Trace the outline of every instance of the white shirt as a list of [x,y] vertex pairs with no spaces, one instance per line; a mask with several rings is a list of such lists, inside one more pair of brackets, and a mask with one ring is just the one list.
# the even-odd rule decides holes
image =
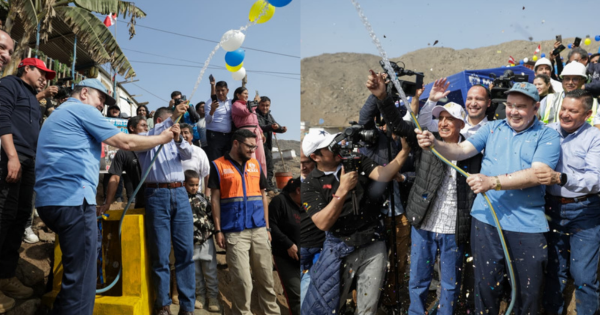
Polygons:
[[550,82],[552,86],[555,93],[559,93],[564,91],[563,87],[561,82],[557,81],[558,80],[551,79]]
[[192,156],[190,159],[182,161],[182,168],[184,172],[187,170],[192,170],[196,171],[199,175],[199,184],[198,192],[201,192],[204,186],[204,178],[210,174],[210,166],[208,158],[204,151],[199,147],[191,144],[192,148]]

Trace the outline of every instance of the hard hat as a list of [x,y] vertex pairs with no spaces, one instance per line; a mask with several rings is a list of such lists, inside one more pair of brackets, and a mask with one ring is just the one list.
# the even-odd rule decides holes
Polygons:
[[578,62],[574,61],[565,66],[561,74],[560,75],[561,78],[566,75],[580,76],[586,78],[587,80],[586,68],[587,67],[582,64]]
[[534,67],[534,71],[536,70],[539,65],[548,65],[552,71],[553,69],[553,68],[552,64],[550,60],[546,58],[541,58],[535,63]]

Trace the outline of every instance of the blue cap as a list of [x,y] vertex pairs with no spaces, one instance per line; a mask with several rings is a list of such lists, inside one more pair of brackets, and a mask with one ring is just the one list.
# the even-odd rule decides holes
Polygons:
[[86,79],[81,81],[75,86],[84,87],[88,87],[93,88],[104,94],[106,99],[105,102],[106,105],[115,105],[116,103],[115,99],[108,94],[108,91],[104,85],[97,79]]
[[532,83],[526,82],[516,82],[509,91],[506,91],[505,94],[516,93],[520,93],[533,99],[534,101],[539,102],[540,98],[539,99],[539,94],[536,87]]

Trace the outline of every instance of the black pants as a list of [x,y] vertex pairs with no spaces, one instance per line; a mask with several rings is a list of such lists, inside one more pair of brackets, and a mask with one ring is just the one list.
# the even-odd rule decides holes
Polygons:
[[272,148],[268,148],[265,144],[264,149],[267,168],[267,182],[270,188],[274,188],[276,186],[273,184],[274,166],[272,155]]
[[212,161],[220,157],[225,155],[231,148],[231,133],[214,132],[216,131],[207,130],[206,132],[208,145],[205,151],[209,160]]
[[[495,227],[479,221],[473,217],[471,229],[471,245],[474,259],[475,289],[475,314],[498,314],[501,299],[505,290],[510,290],[510,284],[504,281],[504,275],[509,274],[500,239]],[[543,233],[522,233],[503,230],[504,236],[513,265],[517,289],[515,307],[513,311],[515,315],[528,314],[534,315],[541,313],[541,300],[543,289],[544,270],[548,257],[547,243]]]
[[1,149],[0,174],[0,279],[10,278],[14,277],[19,257],[19,250],[24,232],[26,223],[31,215],[33,206],[32,202],[35,179],[35,159],[19,154],[18,157],[21,164],[21,177],[19,181],[15,183],[7,183],[6,179],[8,172],[7,166],[8,158]]
[[288,256],[273,255],[278,273],[286,294],[292,315],[300,315],[300,272],[300,262],[295,260]]

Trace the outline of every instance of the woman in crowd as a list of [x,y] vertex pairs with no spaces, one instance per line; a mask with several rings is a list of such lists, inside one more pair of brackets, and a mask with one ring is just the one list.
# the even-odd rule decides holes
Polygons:
[[300,272],[299,250],[301,215],[303,211],[301,207],[301,181],[299,177],[294,179],[290,179],[280,194],[274,197],[269,205],[269,221],[272,232],[272,250],[277,270],[285,292],[292,315],[300,315]]
[[550,77],[544,74],[541,74],[536,76],[533,82],[537,89],[541,100],[547,96],[549,94],[555,93],[550,82]]
[[263,144],[265,140],[263,133],[258,123],[258,119],[255,110],[261,97],[257,95],[253,101],[248,101],[248,90],[244,87],[240,87],[235,90],[232,109],[232,119],[236,128],[241,129],[243,128],[252,131],[257,136],[256,141],[256,148],[252,156],[254,158],[261,164],[262,171],[267,177],[267,170],[266,161]]
[[146,105],[139,105],[137,109],[136,114],[138,116],[142,116],[146,119],[148,126],[149,129],[153,128],[154,125],[153,120],[153,119],[149,117],[149,115],[150,111],[148,109]]

